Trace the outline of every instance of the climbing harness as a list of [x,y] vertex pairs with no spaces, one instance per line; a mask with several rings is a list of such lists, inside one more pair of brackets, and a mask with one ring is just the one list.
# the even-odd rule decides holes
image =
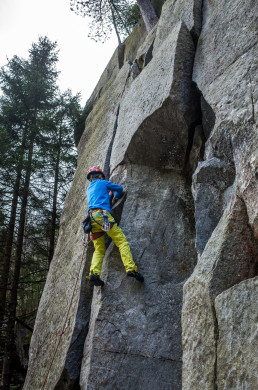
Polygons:
[[90,239],[93,240],[98,238],[104,235],[106,233],[104,232],[95,232],[97,233],[93,233],[90,235]]
[[[90,210],[90,216],[101,228],[103,232],[107,232],[112,228],[115,223],[116,222],[109,222],[108,217],[108,212],[109,211],[100,209],[96,209],[94,210]],[[99,211],[100,211],[103,217],[103,223],[102,225],[94,218],[93,213]],[[105,233],[100,232],[102,236]],[[92,235],[96,234],[97,233],[92,233]],[[97,237],[96,237],[92,239],[99,238]]]
[[87,234],[91,232],[92,228],[90,215],[88,215],[84,221],[82,223],[83,230],[85,234]]
[[[104,219],[107,215],[107,211],[99,208],[97,209],[91,209],[89,210],[89,214],[86,219],[82,222],[83,229],[86,234],[91,233],[90,235],[90,239],[93,240],[98,238],[105,234],[104,232],[108,231],[112,228],[115,223],[118,225],[118,221],[114,222],[109,222],[107,216],[107,220],[110,226],[109,230],[104,230],[103,227],[104,223]],[[91,218],[102,228],[103,232],[99,232],[93,233],[92,231]],[[103,223],[102,225],[96,221],[93,215],[93,213],[99,211],[103,214]],[[112,208],[112,210],[121,204],[126,198],[127,193],[124,191],[122,196],[118,200]],[[113,218],[116,220],[115,216],[113,214]]]
[[61,341],[62,336],[63,336],[67,329],[69,325],[69,320],[68,318],[72,304],[80,274],[83,262],[85,251],[88,245],[92,240],[91,237],[88,242],[85,242],[85,237],[83,237],[83,246],[84,248],[79,268],[71,299],[69,305],[66,315],[64,323],[60,334],[59,335],[59,339],[57,343],[51,359],[51,361],[44,379],[42,386],[39,390],[43,390],[44,388],[52,366],[59,346]]
[[111,224],[109,222],[108,218],[108,214],[107,210],[103,210],[102,212],[103,218],[103,223],[101,228],[104,232],[108,232],[110,230],[111,226]]

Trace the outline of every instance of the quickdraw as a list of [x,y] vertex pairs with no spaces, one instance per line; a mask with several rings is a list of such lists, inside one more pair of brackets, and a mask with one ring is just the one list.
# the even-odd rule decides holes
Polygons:
[[102,226],[93,216],[93,213],[91,209],[90,211],[90,215],[93,220],[100,226],[103,231],[104,232],[98,232],[94,233],[92,232],[91,236],[90,234],[90,238],[93,240],[100,237],[110,230],[113,226],[116,223],[114,222],[110,222],[108,221],[108,217],[107,210],[98,209],[95,211],[99,211],[102,213],[103,217],[103,222]]

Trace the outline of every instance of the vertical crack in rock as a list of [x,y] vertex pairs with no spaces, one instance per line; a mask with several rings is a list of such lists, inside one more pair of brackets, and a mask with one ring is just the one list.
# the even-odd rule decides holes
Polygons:
[[108,148],[104,165],[104,171],[106,179],[107,180],[109,180],[110,174],[110,161],[112,150],[113,145],[116,134],[116,133],[118,122],[119,113],[120,105],[119,105],[117,109],[116,115],[116,119],[114,124],[112,137],[110,142]]
[[200,98],[202,117],[202,123],[204,134],[207,141],[213,129],[215,124],[216,118],[215,114],[211,107],[205,99],[201,92],[200,90]]
[[250,83],[250,95],[252,110],[252,118],[254,123],[256,124],[255,111],[254,92],[252,82],[251,76],[249,73]]
[[119,45],[117,51],[118,49],[118,64],[120,70],[124,64],[124,58],[125,48],[125,44],[123,41],[123,43]]
[[217,315],[215,308],[215,306],[213,306],[212,309],[214,317],[214,346],[215,350],[214,369],[214,390],[218,390],[217,379],[217,367],[218,353],[218,349],[219,331]]
[[201,30],[203,22],[203,6],[204,0],[196,0],[198,1],[194,1],[193,8],[193,18],[195,21],[195,23],[190,31],[194,44],[196,50],[197,46]]
[[[115,138],[118,125],[118,121],[120,108],[120,104],[119,103],[116,113],[116,118],[114,123],[112,136],[109,144],[107,152],[106,157],[104,164],[104,171],[106,179],[109,180],[110,174],[110,163],[113,145]],[[129,69],[127,76],[125,80],[123,89],[120,94],[120,98],[119,101],[121,101],[125,91],[128,79],[129,79],[131,70]]]
[[144,58],[144,67],[145,67],[149,64],[153,57],[153,53],[154,41],[153,41],[146,53],[145,57]]
[[243,280],[251,278],[258,276],[258,240],[256,236],[255,238],[254,230],[253,230],[248,218],[248,211],[247,206],[244,200],[242,198],[243,205],[245,209],[245,211],[247,222],[247,227],[250,233],[251,238],[252,236],[252,241],[256,250],[252,251],[249,249],[250,245],[249,246],[247,241],[246,244],[246,249],[250,254],[249,262],[248,267],[248,273],[245,279],[244,277]]
[[[198,161],[202,158],[204,149],[205,139],[203,132],[202,123],[203,122],[201,106],[201,100],[202,96],[195,83],[194,82],[195,90],[195,122],[191,123],[188,129],[188,142],[185,154],[185,161],[183,171],[186,176],[191,176],[196,168]],[[197,134],[197,127],[199,127]]]
[[60,378],[60,379],[57,384],[54,388],[54,390],[80,390],[79,379],[80,378],[74,379],[76,380],[71,379],[66,369],[64,369]]
[[91,312],[91,304],[93,292],[93,288],[86,279],[86,274],[88,274],[92,255],[93,253],[93,246],[92,244],[87,248],[85,266],[83,272],[78,307],[75,319],[75,323],[69,348],[66,355],[65,368],[54,390],[75,390],[77,389],[81,366],[84,344],[88,331]]

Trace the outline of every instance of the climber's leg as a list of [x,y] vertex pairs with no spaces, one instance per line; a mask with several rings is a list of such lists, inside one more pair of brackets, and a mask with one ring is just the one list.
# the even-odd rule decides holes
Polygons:
[[90,274],[94,274],[95,275],[100,276],[103,260],[105,253],[106,249],[105,244],[105,240],[104,235],[100,237],[93,240],[93,242],[95,250],[93,254],[90,270]]
[[[116,224],[114,224],[110,231],[106,233],[111,237],[115,244],[118,248],[120,252],[121,258],[125,267],[126,271],[136,271],[137,273],[137,267],[134,262],[133,259],[129,244],[125,236],[120,227]],[[112,222],[114,221],[113,217],[109,214],[109,221]]]
[[[95,250],[93,254],[90,270],[90,274],[94,274],[95,275],[100,276],[103,260],[105,253],[106,249],[105,244],[105,240],[104,235],[102,236],[97,238],[93,240],[93,242]],[[96,233],[98,232],[102,232],[101,228],[102,222],[103,224],[103,219],[102,215],[100,211],[97,211],[92,213],[91,221],[92,227],[92,232]]]

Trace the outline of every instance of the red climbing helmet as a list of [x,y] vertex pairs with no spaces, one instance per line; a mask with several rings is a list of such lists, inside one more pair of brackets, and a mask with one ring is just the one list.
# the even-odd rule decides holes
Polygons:
[[87,172],[87,176],[86,176],[89,181],[90,174],[95,173],[99,173],[103,175],[103,176],[105,180],[105,176],[103,172],[99,167],[95,166],[94,166],[90,168],[89,169]]

